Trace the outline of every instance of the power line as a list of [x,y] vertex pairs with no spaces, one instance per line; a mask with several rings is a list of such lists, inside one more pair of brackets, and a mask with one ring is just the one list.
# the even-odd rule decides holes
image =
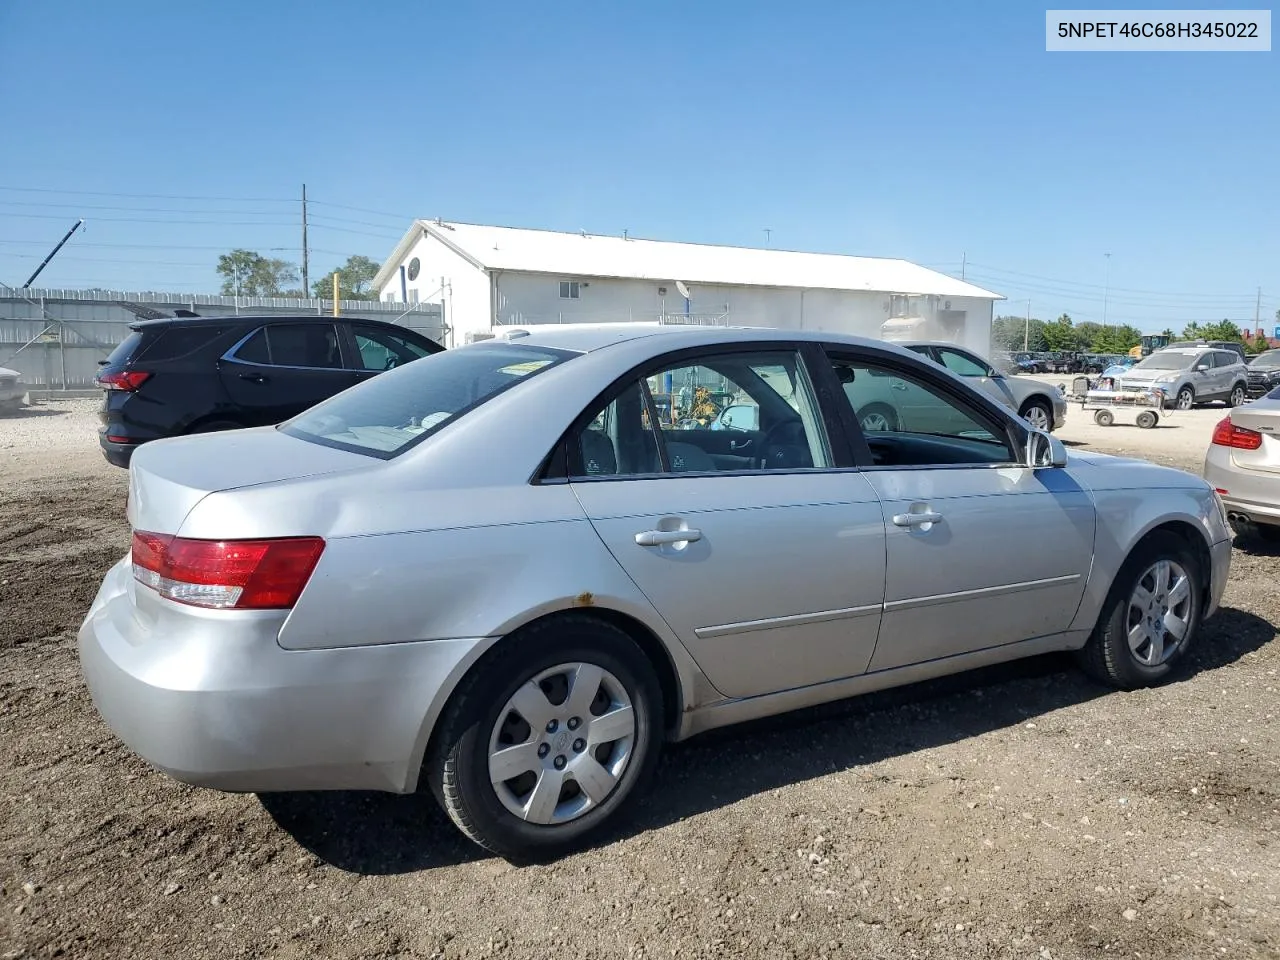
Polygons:
[[[1024,273],[976,263],[970,261],[968,266],[978,268],[988,273],[1045,281],[1053,284],[1102,290],[1108,288],[1103,285],[1054,278],[1041,275]],[[1150,294],[1167,297],[1192,297],[1215,298],[1243,296],[1251,302],[1254,297],[1250,294],[1215,294],[1202,292],[1184,293],[1109,286],[1110,291],[1121,291],[1131,293]]]
[[0,191],[23,193],[34,193],[76,196],[97,196],[130,199],[155,199],[236,202],[254,202],[297,203],[295,198],[259,197],[225,197],[202,195],[183,195],[71,190],[49,188],[17,187],[0,185]]

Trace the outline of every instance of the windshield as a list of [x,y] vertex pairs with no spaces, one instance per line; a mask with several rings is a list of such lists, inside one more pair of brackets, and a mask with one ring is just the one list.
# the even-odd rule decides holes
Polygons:
[[336,396],[281,425],[281,431],[301,439],[385,459],[396,456],[494,396],[571,357],[574,353],[503,343],[487,343],[438,353],[382,374]]
[[1179,370],[1188,369],[1192,366],[1195,356],[1190,354],[1174,353],[1154,353],[1136,364],[1132,369],[1137,370]]
[[1280,349],[1259,354],[1253,361],[1251,366],[1256,369],[1269,369],[1280,368]]

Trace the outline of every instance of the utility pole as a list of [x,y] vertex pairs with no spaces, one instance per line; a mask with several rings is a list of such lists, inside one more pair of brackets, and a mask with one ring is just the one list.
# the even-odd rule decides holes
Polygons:
[[309,282],[309,257],[308,234],[307,203],[306,183],[302,187],[302,265],[301,272],[302,276],[303,298],[309,297],[311,293]]
[[765,232],[766,236],[766,249],[770,246],[772,230],[766,227],[763,232]]
[[1024,352],[1029,350],[1029,327],[1031,316],[1031,299],[1028,297],[1027,304],[1027,311],[1024,329]]
[[962,260],[961,279],[966,280],[967,252],[962,252]]
[[1257,297],[1255,305],[1254,329],[1256,334],[1261,334],[1260,310],[1261,290],[1260,285],[1257,289]]
[[1106,273],[1104,283],[1104,289],[1103,312],[1102,323],[1104,327],[1107,327],[1107,312],[1109,292],[1109,283],[1110,263],[1111,253],[1105,253],[1106,263]]

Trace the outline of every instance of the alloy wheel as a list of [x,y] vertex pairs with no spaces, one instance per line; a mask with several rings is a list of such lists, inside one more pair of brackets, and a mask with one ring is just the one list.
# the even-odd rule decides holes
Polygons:
[[613,792],[632,759],[637,725],[631,699],[622,683],[612,673],[593,663],[564,663],[543,671],[518,688],[501,711],[491,733],[488,756],[489,779],[501,803],[508,811],[528,823],[554,825],[570,822],[603,803]]
[[1169,560],[1159,560],[1147,569],[1139,579],[1129,599],[1125,623],[1129,648],[1138,663],[1149,667],[1160,666],[1176,653],[1189,634],[1193,613],[1193,591],[1188,573],[1179,563]]
[[1040,404],[1034,404],[1027,408],[1025,418],[1032,427],[1041,431],[1048,431],[1051,427],[1049,413]]
[[1177,394],[1176,402],[1178,410],[1191,410],[1194,404],[1194,394],[1189,388],[1185,388]]

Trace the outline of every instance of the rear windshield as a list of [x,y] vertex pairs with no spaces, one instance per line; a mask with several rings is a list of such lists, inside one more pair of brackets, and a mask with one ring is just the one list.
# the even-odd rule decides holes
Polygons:
[[574,353],[543,348],[489,342],[441,352],[381,374],[318,405],[281,425],[280,429],[291,436],[329,446],[386,459],[398,455],[437,430],[500,393],[572,357]]
[[143,338],[143,333],[134,330],[110,353],[107,359],[107,365],[123,365],[131,358]]

